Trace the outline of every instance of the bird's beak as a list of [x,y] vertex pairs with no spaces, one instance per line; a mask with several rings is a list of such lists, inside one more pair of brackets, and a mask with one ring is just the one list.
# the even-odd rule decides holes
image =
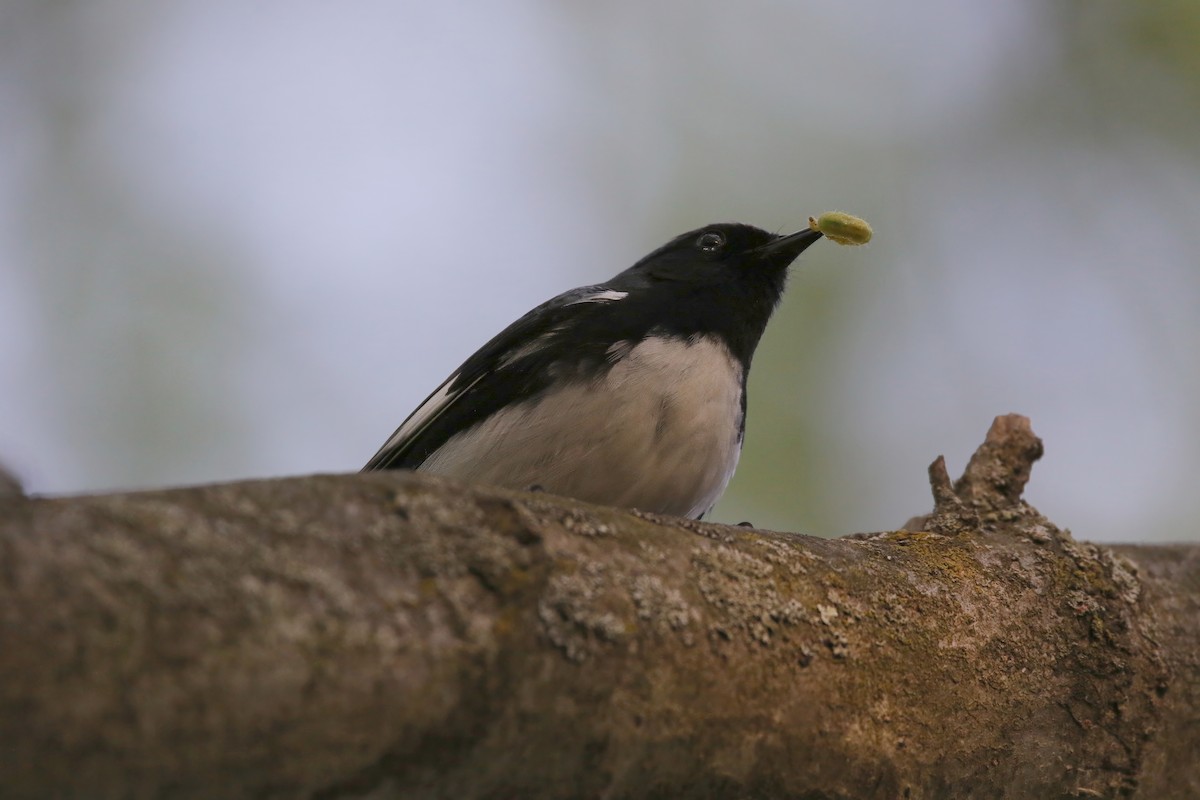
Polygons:
[[786,267],[808,247],[822,237],[822,232],[806,229],[789,235],[782,235],[770,242],[756,249],[756,253],[762,258],[780,267]]

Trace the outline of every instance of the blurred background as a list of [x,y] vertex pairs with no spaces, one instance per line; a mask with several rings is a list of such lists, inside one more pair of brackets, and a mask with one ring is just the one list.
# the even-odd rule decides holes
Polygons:
[[788,232],[823,210],[849,210],[874,224],[876,241],[858,250],[823,243],[804,254],[755,361],[742,466],[714,518],[823,535],[892,528],[931,506],[925,467],[941,452],[957,476],[997,413],[1026,413],[1047,446],[1026,498],[1082,539],[1130,541],[1200,539],[1200,6],[1193,2],[767,2],[445,3],[188,0],[3,0],[0,4],[0,458],[34,493],[59,494],[358,469],[409,412],[464,358],[512,319],[558,291],[607,278],[678,233],[714,221],[740,221]]

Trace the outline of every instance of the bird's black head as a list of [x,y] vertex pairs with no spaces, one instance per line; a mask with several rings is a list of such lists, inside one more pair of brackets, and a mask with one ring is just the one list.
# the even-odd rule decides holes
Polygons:
[[629,298],[619,304],[623,311],[659,320],[656,327],[675,335],[712,334],[722,337],[735,355],[747,365],[773,311],[782,296],[788,267],[798,255],[823,235],[807,229],[790,235],[776,235],[749,225],[728,223],[711,225],[683,234],[650,254],[606,284],[615,290],[629,291]]

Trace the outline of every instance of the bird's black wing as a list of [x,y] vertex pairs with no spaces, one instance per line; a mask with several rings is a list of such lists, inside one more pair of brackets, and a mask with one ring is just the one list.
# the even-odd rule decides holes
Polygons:
[[[403,468],[415,469],[453,436],[483,421],[500,409],[534,396],[545,388],[556,374],[551,367],[564,355],[553,347],[554,340],[626,295],[602,284],[571,290],[550,300],[521,317],[487,343],[441,384],[402,424],[365,466],[362,471]],[[576,368],[588,357],[588,353],[576,352],[571,357],[579,359]],[[597,357],[603,362],[603,349]]]

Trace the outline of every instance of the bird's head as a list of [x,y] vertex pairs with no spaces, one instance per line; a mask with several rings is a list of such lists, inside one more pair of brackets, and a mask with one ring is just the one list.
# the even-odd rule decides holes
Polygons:
[[708,284],[754,283],[777,284],[781,292],[787,268],[798,255],[823,235],[809,228],[793,234],[776,235],[749,225],[733,223],[707,225],[680,236],[646,256],[618,277],[643,285],[659,283]]
[[746,224],[726,223],[709,225],[678,236],[611,280],[606,286],[630,293],[630,301],[637,297],[640,302],[620,303],[631,312],[636,305],[659,317],[663,328],[685,334],[695,331],[719,333],[739,355],[749,358],[783,292],[789,265],[808,247],[823,236],[820,232],[808,229],[780,236]]

